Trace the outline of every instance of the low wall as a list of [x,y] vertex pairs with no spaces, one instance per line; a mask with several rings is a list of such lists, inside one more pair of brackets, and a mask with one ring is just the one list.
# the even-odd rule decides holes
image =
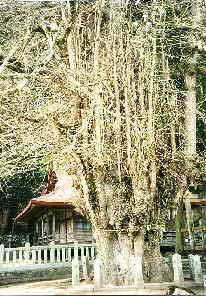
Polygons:
[[0,285],[4,285],[8,284],[26,282],[37,281],[46,280],[67,279],[65,278],[71,279],[72,272],[72,268],[70,264],[66,263],[62,264],[57,263],[51,264],[52,263],[48,264],[40,265],[27,266],[23,266],[16,268],[6,268],[0,269]]

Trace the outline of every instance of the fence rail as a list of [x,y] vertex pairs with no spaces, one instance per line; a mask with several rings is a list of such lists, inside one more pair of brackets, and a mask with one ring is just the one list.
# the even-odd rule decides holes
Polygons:
[[5,248],[4,245],[0,245],[0,266],[7,265],[22,265],[35,264],[56,263],[71,262],[75,255],[81,260],[84,256],[90,260],[94,260],[96,255],[96,248],[95,244],[81,244],[75,243],[63,245],[55,245],[52,241],[49,245],[41,246],[32,246],[28,243],[25,244],[25,247],[11,248]]

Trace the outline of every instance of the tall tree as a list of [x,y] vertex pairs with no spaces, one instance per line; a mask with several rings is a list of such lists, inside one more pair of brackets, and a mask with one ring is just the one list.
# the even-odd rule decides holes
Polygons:
[[134,270],[136,260],[144,260],[145,277],[149,280],[161,281],[168,272],[161,255],[159,246],[165,217],[169,208],[176,208],[180,199],[179,191],[186,189],[185,179],[186,157],[184,146],[185,125],[182,95],[176,84],[176,77],[170,73],[176,64],[171,65],[170,46],[174,40],[171,33],[183,18],[187,20],[190,16],[190,3],[180,3],[176,1],[110,1],[99,0],[95,1],[68,1],[60,4],[48,3],[27,4],[25,18],[25,6],[8,1],[2,14],[2,26],[6,37],[1,38],[3,45],[0,69],[3,83],[0,84],[2,133],[1,173],[5,175],[14,174],[17,169],[24,171],[31,168],[39,161],[52,162],[55,168],[74,175],[82,193],[82,198],[78,205],[91,221],[98,248],[98,256],[103,261],[104,283],[117,282],[127,284],[133,283],[138,276]]

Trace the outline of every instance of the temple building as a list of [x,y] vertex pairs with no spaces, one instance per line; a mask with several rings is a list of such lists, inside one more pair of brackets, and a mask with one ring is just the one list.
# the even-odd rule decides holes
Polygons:
[[81,212],[78,208],[78,201],[80,197],[78,189],[74,186],[74,176],[64,174],[59,172],[53,172],[49,174],[48,182],[46,188],[40,197],[31,199],[26,207],[19,213],[15,219],[16,222],[23,222],[27,224],[29,230],[32,234],[32,239],[31,243],[34,245],[45,245],[52,241],[53,241],[57,244],[63,244],[75,241],[82,243],[92,242],[93,239],[92,234],[91,224],[82,216]]

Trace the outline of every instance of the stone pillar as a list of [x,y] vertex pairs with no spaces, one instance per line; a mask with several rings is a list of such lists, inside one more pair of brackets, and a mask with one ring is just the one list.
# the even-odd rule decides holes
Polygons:
[[0,264],[3,264],[4,262],[4,246],[2,243],[0,246]]
[[182,267],[181,255],[177,254],[174,254],[172,257],[173,268],[174,272],[174,283],[177,285],[182,285],[184,283],[184,279]]
[[193,278],[196,283],[201,284],[203,283],[203,278],[202,269],[201,265],[200,256],[196,255],[189,255],[190,264],[192,271]]
[[30,243],[27,242],[25,245],[24,258],[27,263],[29,262],[30,256]]
[[83,277],[84,279],[88,279],[89,277],[89,261],[87,257],[83,256],[82,258],[83,272]]
[[72,287],[74,288],[79,287],[80,283],[79,272],[79,263],[77,258],[74,258],[72,261]]
[[[206,275],[203,276],[203,286],[204,286],[205,293],[206,292]],[[205,294],[206,294],[206,293]]]
[[144,289],[143,271],[142,266],[142,256],[134,256],[133,260],[131,261],[134,261],[129,264],[132,264],[133,268],[133,274],[135,275],[134,278],[134,287],[137,289]]
[[52,242],[50,242],[49,246],[50,244],[50,262],[52,262],[52,264],[55,260],[55,244],[53,240]]
[[96,258],[94,261],[94,289],[98,289],[103,287],[103,278],[102,261],[100,259]]

